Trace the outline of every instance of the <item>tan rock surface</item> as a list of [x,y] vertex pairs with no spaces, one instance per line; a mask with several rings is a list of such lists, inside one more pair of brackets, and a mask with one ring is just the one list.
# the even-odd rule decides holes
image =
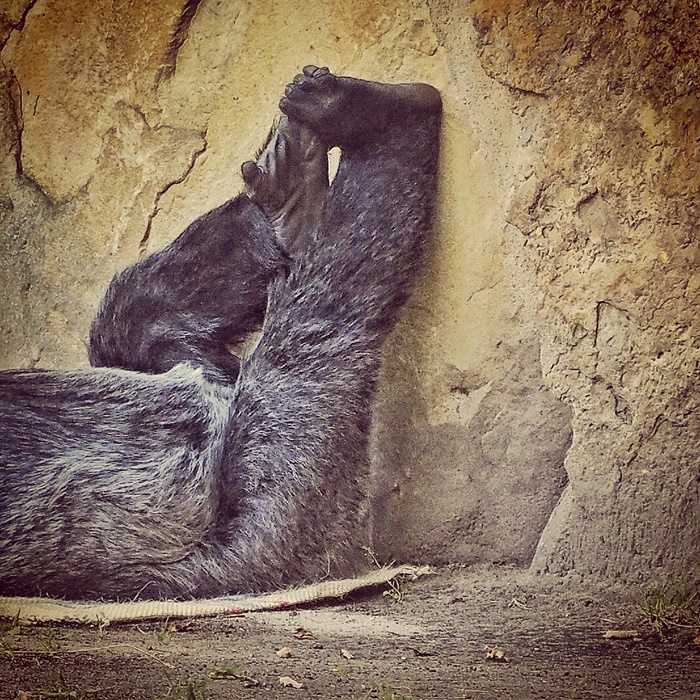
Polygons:
[[548,385],[573,409],[574,442],[565,462],[571,483],[542,538],[534,567],[554,571],[602,572],[615,577],[691,576],[697,573],[700,515],[698,468],[698,319],[697,314],[699,141],[700,105],[697,100],[699,40],[695,30],[700,9],[693,3],[578,4],[477,2],[473,6],[482,63],[491,77],[512,88],[518,108],[537,113],[528,164],[516,175],[507,219],[521,238],[519,261],[537,288],[542,367]]

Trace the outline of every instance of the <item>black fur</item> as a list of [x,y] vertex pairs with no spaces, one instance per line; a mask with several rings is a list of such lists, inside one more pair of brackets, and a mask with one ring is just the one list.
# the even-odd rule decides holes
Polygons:
[[[339,170],[316,221],[311,221],[301,249],[289,260],[275,243],[280,235],[252,199],[242,195],[191,225],[172,245],[122,273],[113,282],[92,328],[90,358],[97,368],[79,371],[16,371],[0,373],[0,593],[119,597],[203,596],[243,591],[255,592],[357,570],[366,533],[365,503],[370,406],[382,344],[407,293],[429,230],[435,190],[440,108],[438,94],[426,86],[388,86],[335,76],[310,66],[293,82],[280,106],[294,121],[307,123],[325,144],[344,148]],[[263,322],[258,346],[239,364],[225,348]],[[344,119],[337,120],[337,105],[347,105]]]
[[236,380],[239,368],[238,360],[226,348],[241,341],[246,334],[261,327],[267,302],[267,286],[283,261],[266,216],[245,195],[241,195],[197,220],[165,249],[150,256],[116,276],[106,294],[91,329],[89,355],[92,366],[115,367],[150,373],[166,372],[180,362],[188,361],[203,367],[208,378]]

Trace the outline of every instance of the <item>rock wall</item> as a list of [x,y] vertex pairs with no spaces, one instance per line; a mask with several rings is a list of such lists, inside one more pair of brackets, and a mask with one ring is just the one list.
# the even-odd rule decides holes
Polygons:
[[698,387],[700,324],[697,313],[699,279],[698,198],[700,179],[700,101],[698,95],[700,40],[696,31],[700,8],[696,2],[491,3],[485,0],[472,5],[481,63],[488,75],[514,92],[519,109],[533,110],[537,124],[527,148],[532,157],[516,175],[506,220],[521,248],[516,256],[538,292],[542,371],[547,383],[573,410],[574,441],[565,461],[570,483],[541,538],[534,565],[538,570],[605,573],[609,577],[696,577],[700,571],[700,496]]
[[306,62],[328,65],[335,71],[383,81],[428,81],[442,90],[445,106],[442,173],[435,242],[415,293],[387,349],[375,417],[372,545],[380,558],[434,562],[505,562],[545,571],[614,577],[699,576],[700,527],[697,390],[700,323],[693,312],[700,293],[697,224],[700,131],[698,3],[613,2],[397,0],[290,0],[159,0],[141,5],[121,0],[7,0],[0,10],[0,291],[0,364],[4,367],[84,367],[88,324],[113,273],[172,239],[188,222],[240,191],[239,164],[255,152],[268,130],[284,85]]

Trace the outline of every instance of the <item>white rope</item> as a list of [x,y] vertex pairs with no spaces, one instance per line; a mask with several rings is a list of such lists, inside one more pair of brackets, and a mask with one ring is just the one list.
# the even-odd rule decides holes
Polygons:
[[357,590],[384,584],[400,576],[418,577],[429,570],[425,567],[421,568],[409,565],[376,569],[365,575],[349,579],[329,580],[283,591],[260,595],[241,595],[183,601],[165,600],[153,600],[120,602],[67,601],[58,599],[22,597],[0,597],[0,617],[15,618],[25,622],[64,622],[105,625],[114,622],[127,622],[154,619],[203,617],[277,609],[283,609],[328,599],[339,599]]

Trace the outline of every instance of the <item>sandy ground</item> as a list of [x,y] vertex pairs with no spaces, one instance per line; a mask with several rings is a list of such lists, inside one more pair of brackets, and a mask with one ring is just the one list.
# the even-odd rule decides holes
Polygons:
[[[644,591],[595,588],[569,579],[535,578],[522,572],[445,570],[402,585],[401,590],[375,591],[335,605],[283,612],[267,612],[193,621],[172,620],[96,628],[60,626],[22,626],[18,632],[5,620],[0,649],[0,698],[18,700],[41,698],[114,700],[332,698],[396,700],[461,699],[616,699],[653,700],[700,698],[700,646],[694,642],[697,630],[680,628],[659,637],[639,608]],[[636,639],[612,640],[603,637],[606,630],[638,630]]]

